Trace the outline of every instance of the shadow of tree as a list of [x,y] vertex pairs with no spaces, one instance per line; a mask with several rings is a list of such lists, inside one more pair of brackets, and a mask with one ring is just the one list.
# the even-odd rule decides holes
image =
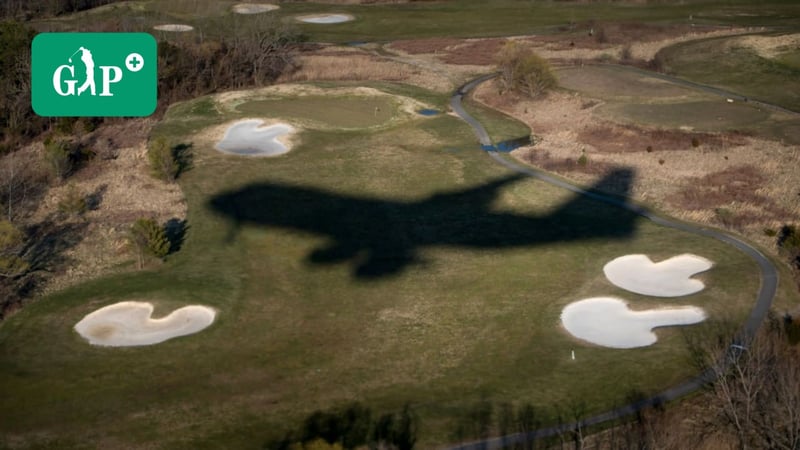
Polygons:
[[[328,243],[312,251],[306,258],[309,264],[332,264],[350,261],[355,265],[354,276],[364,279],[374,279],[398,273],[411,264],[420,262],[417,248],[436,246],[454,246],[478,249],[528,247],[556,242],[625,239],[635,232],[636,215],[583,196],[575,196],[546,216],[529,216],[494,210],[491,206],[502,188],[527,177],[523,175],[512,175],[464,190],[439,193],[417,202],[402,202],[363,197],[352,197],[305,187],[265,183],[252,184],[240,189],[215,195],[209,202],[210,209],[232,221],[232,238],[240,225],[250,225],[296,229],[328,237]],[[622,168],[612,171],[591,189],[600,190],[612,185],[615,191],[622,194],[620,201],[625,202],[634,178],[633,170]]]
[[388,448],[400,450],[411,450],[416,444],[419,419],[410,406],[406,405],[401,411],[383,414],[376,418],[371,410],[358,402],[354,402],[343,408],[324,411],[318,410],[307,416],[297,431],[285,433],[282,438],[265,443],[264,448],[272,450],[281,450],[309,448],[316,448],[313,443],[320,440],[343,449],[366,448]]
[[181,143],[172,147],[173,158],[177,164],[178,168],[175,178],[179,177],[184,173],[190,170],[193,166],[193,155],[191,151],[193,144],[191,143]]
[[86,206],[88,210],[97,210],[102,202],[104,195],[108,188],[108,184],[104,184],[99,186],[96,190],[86,196]]
[[85,236],[88,224],[82,221],[75,223],[62,223],[47,219],[43,222],[31,227],[27,231],[28,239],[21,255],[30,265],[29,271],[19,276],[12,278],[0,279],[0,320],[9,312],[20,305],[35,292],[37,288],[53,274],[67,266],[72,261],[64,255],[65,251],[77,245]]
[[38,271],[53,272],[68,263],[69,259],[64,255],[65,251],[73,247],[83,240],[88,223],[84,222],[74,223],[63,223],[47,220],[28,229],[28,243],[22,254],[29,263],[32,271]]
[[164,228],[166,237],[170,243],[170,246],[168,254],[172,254],[180,250],[185,240],[186,233],[188,229],[187,221],[176,218],[171,218],[165,223]]

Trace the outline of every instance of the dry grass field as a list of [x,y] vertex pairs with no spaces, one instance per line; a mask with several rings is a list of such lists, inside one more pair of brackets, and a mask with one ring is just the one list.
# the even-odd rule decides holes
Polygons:
[[[614,167],[623,166],[635,167],[639,175],[633,190],[635,197],[676,217],[730,229],[740,233],[776,255],[775,241],[764,230],[776,230],[800,216],[799,192],[800,174],[796,169],[800,158],[800,148],[759,136],[754,132],[737,131],[745,122],[736,121],[710,131],[698,131],[667,122],[629,120],[636,117],[608,114],[606,101],[572,92],[553,92],[545,98],[534,101],[518,101],[498,96],[497,91],[488,84],[478,89],[476,98],[513,116],[529,125],[538,141],[534,146],[518,149],[514,153],[519,159],[582,182],[590,182],[601,177]],[[718,117],[712,110],[701,110],[702,115],[696,118],[686,115],[691,111],[685,108],[682,120],[689,124]],[[585,165],[577,163],[583,154],[587,157]],[[613,108],[624,108],[630,105],[618,103]],[[717,102],[719,108],[729,106],[723,102]]]

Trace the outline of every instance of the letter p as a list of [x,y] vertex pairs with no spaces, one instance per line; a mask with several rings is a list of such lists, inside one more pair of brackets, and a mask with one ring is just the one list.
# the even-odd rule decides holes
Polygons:
[[[120,82],[122,78],[122,71],[119,67],[113,66],[100,66],[102,74],[102,90],[99,96],[114,96],[110,91],[110,84]],[[110,76],[113,72],[113,78]]]

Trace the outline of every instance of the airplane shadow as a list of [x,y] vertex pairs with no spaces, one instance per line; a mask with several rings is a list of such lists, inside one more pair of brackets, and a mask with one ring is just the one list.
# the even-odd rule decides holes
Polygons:
[[[375,279],[400,273],[404,268],[420,260],[416,249],[429,246],[454,246],[478,249],[496,249],[534,246],[559,242],[624,239],[635,233],[636,214],[581,196],[575,196],[545,216],[530,216],[492,210],[491,206],[503,187],[528,177],[515,174],[463,190],[439,193],[417,202],[406,202],[364,197],[346,196],[314,188],[268,183],[254,183],[239,189],[218,194],[208,201],[212,210],[230,220],[234,231],[244,224],[293,229],[329,237],[329,243],[312,251],[306,259],[310,264],[329,264],[349,262],[354,265],[353,276],[362,279]],[[628,167],[613,170],[595,185],[592,190],[612,188],[619,198],[626,202],[635,174]]]

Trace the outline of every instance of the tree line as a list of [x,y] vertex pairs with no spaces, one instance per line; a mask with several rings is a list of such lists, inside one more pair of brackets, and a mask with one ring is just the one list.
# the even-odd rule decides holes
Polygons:
[[77,12],[112,3],[123,0],[4,0],[0,5],[0,18],[22,19],[25,20],[35,17],[57,16],[59,15]]

